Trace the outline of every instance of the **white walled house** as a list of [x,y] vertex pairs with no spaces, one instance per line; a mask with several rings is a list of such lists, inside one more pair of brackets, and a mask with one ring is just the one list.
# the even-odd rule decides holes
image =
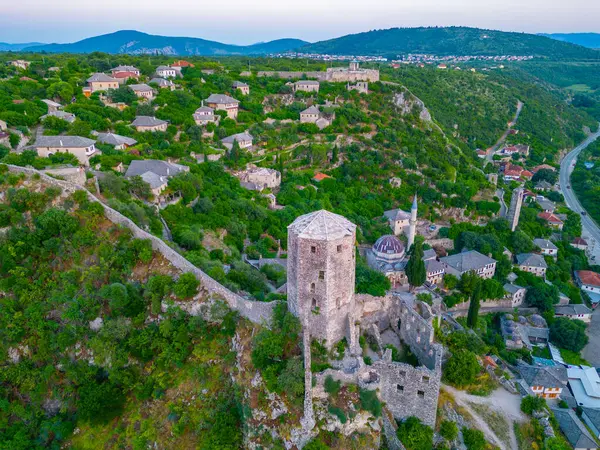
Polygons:
[[580,287],[583,292],[588,295],[594,307],[600,302],[600,274],[592,271],[586,270],[575,271],[575,279],[577,283]]
[[77,158],[82,165],[89,166],[89,158],[96,153],[95,141],[84,137],[74,136],[40,136],[31,148],[35,149],[40,157],[48,157],[57,153],[70,153],[77,157]]
[[155,72],[158,77],[165,78],[174,78],[178,76],[179,71],[175,69],[168,66],[162,65],[157,67],[156,72]]
[[540,248],[542,254],[554,257],[556,257],[558,253],[558,248],[555,244],[548,240],[544,239],[538,239],[533,239],[533,243]]
[[221,94],[211,94],[205,101],[207,106],[212,108],[215,110],[222,110],[227,112],[227,117],[236,120],[237,118],[239,106],[239,101],[229,96]]

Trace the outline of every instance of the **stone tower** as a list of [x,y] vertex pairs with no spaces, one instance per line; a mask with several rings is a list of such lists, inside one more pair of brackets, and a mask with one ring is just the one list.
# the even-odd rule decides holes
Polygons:
[[359,69],[359,62],[356,60],[352,60],[349,65],[349,71],[358,71]]
[[417,202],[417,195],[415,194],[411,210],[411,216],[409,222],[408,240],[407,245],[407,252],[411,248],[414,243],[415,235],[416,234],[417,216],[418,207]]
[[298,317],[306,330],[315,338],[326,341],[326,345],[329,349],[337,342],[349,334],[349,319],[354,309],[355,269],[355,242],[356,226],[343,217],[324,210],[321,210],[298,217],[288,228],[288,250],[287,279],[288,307],[291,313]]
[[508,213],[507,219],[508,219],[511,231],[515,232],[515,230],[518,225],[524,194],[524,188],[518,188],[513,191],[511,199],[510,207]]

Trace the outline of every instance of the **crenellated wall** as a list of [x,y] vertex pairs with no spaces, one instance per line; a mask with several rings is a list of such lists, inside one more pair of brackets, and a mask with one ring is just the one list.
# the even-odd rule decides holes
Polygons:
[[64,192],[69,194],[79,190],[86,190],[89,200],[98,202],[103,206],[106,218],[112,222],[130,229],[135,238],[150,240],[154,250],[160,253],[175,267],[183,272],[192,272],[201,283],[202,287],[210,294],[223,299],[231,309],[238,311],[240,315],[255,323],[266,325],[270,323],[274,307],[278,302],[259,302],[246,299],[228,289],[199,269],[160,239],[141,229],[131,220],[102,202],[82,186],[66,181],[53,178],[35,169],[8,165],[10,171],[34,175],[39,175],[44,182],[62,188]]

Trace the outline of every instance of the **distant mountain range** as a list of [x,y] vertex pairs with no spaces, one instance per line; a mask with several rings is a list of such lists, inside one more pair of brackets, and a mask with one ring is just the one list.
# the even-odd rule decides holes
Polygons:
[[386,55],[391,56],[412,53],[443,55],[529,55],[538,57],[582,59],[600,59],[600,52],[569,43],[560,41],[537,35],[523,33],[507,32],[464,27],[421,27],[417,28],[396,28],[359,33],[306,45],[299,50],[316,53],[357,55]]
[[28,43],[18,43],[12,44],[0,42],[0,51],[20,51],[24,49],[29,47],[36,46],[44,45],[44,44],[36,42]]
[[297,39],[280,39],[269,42],[250,45],[246,46],[230,45],[198,38],[180,37],[172,37],[153,35],[131,30],[123,30],[112,33],[89,38],[74,43],[62,44],[48,44],[36,45],[27,47],[27,51],[36,52],[61,53],[82,53],[101,52],[113,54],[123,53],[134,54],[191,55],[219,56],[234,55],[255,55],[282,52],[305,45],[308,42]]
[[600,49],[600,33],[553,33],[549,34],[540,34],[540,35],[561,41],[575,44],[590,48]]
[[422,27],[418,28],[396,28],[359,33],[310,44],[300,39],[282,39],[245,46],[225,44],[198,38],[158,36],[131,30],[125,30],[85,39],[77,42],[65,44],[0,44],[0,52],[5,50],[57,53],[82,53],[101,52],[113,54],[142,54],[222,56],[239,55],[259,55],[297,50],[308,53],[323,53],[335,55],[379,55],[391,57],[411,53],[421,53],[439,55],[481,55],[485,56],[508,55],[527,55],[557,59],[600,59],[600,51],[585,47],[599,46],[593,38],[600,39],[600,35],[592,33],[564,35],[555,34],[546,36],[522,33],[506,32],[464,27]]

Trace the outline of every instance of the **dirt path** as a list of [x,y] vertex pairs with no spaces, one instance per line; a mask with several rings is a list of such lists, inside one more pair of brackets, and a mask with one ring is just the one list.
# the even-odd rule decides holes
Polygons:
[[[513,426],[513,422],[525,422],[526,418],[520,409],[521,398],[517,395],[512,394],[502,388],[497,389],[488,397],[475,396],[459,390],[447,385],[443,385],[443,389],[450,393],[454,398],[457,403],[471,414],[480,429],[485,435],[487,440],[497,445],[503,450],[508,450],[517,449],[518,445]],[[509,424],[510,448],[506,447],[506,443],[500,439],[487,423],[474,409],[470,407],[469,403],[481,404],[487,406],[493,411],[497,412],[503,415]]]

